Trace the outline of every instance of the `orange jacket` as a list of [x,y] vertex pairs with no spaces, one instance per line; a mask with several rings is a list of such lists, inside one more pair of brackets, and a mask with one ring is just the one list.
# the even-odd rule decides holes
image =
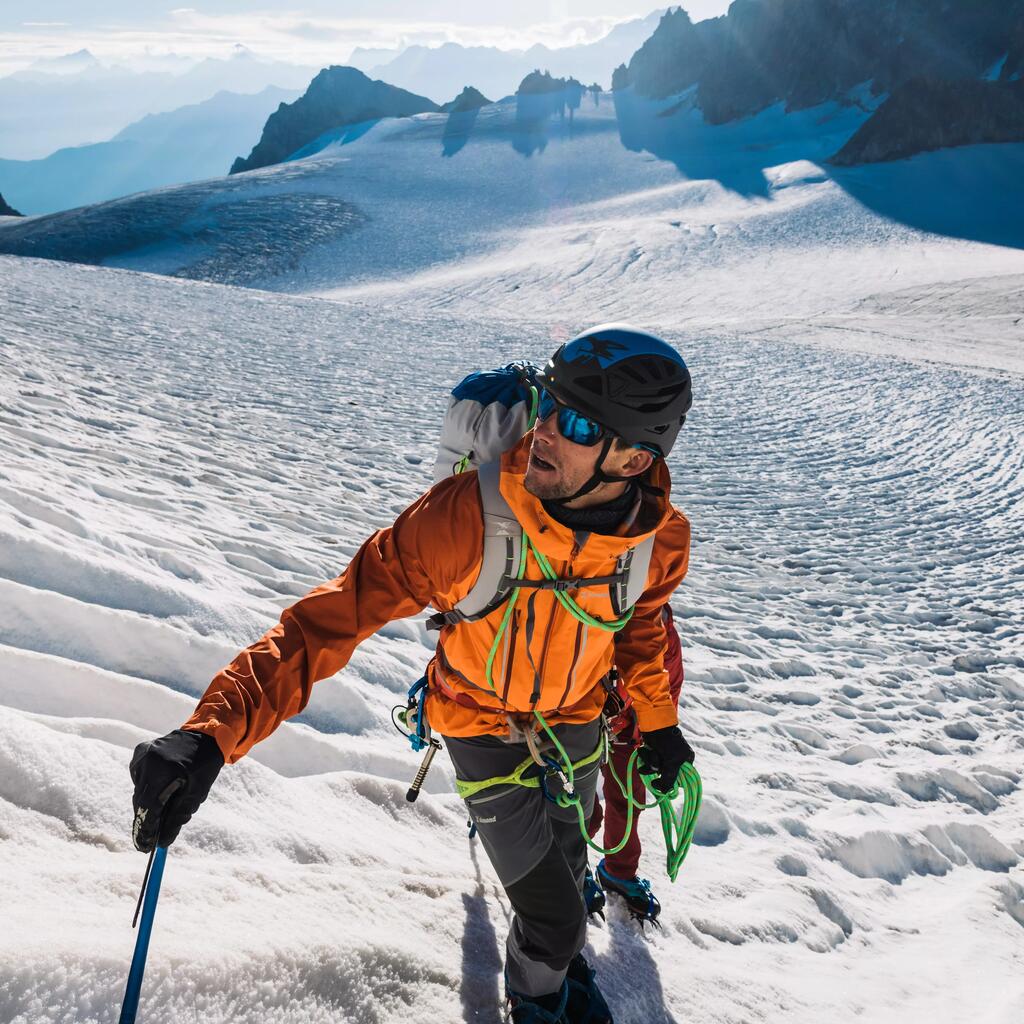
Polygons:
[[[483,619],[443,628],[428,674],[431,683],[426,707],[431,729],[442,735],[508,734],[508,718],[540,710],[549,723],[591,721],[600,714],[606,697],[601,681],[614,663],[633,702],[642,731],[672,725],[678,720],[664,664],[665,632],[660,610],[687,572],[690,533],[688,521],[668,503],[668,469],[659,461],[650,482],[665,493],[660,498],[646,495],[631,527],[621,536],[590,535],[580,549],[572,530],[552,520],[523,485],[531,437],[502,457],[501,491],[537,549],[546,556],[558,575],[610,575],[621,552],[657,530],[646,588],[627,626],[616,635],[582,625],[558,603],[552,591],[522,591],[492,667],[494,692],[487,688],[485,666],[506,606]],[[448,611],[470,591],[479,571],[483,542],[482,510],[475,471],[441,481],[363,545],[341,577],[318,587],[282,613],[280,622],[215,677],[185,727],[214,735],[228,763],[235,761],[287,719],[301,712],[308,702],[312,685],[344,668],[357,645],[392,620],[416,614],[429,605]],[[573,596],[585,610],[602,619],[613,618],[608,588],[578,590]],[[542,575],[531,555],[525,576],[539,580]]]

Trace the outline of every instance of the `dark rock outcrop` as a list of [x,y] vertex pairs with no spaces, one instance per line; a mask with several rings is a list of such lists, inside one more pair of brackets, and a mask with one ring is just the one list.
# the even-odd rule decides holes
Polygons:
[[2,194],[0,194],[0,216],[9,216],[20,217],[23,215],[8,205],[4,199]]
[[613,90],[632,84],[637,93],[644,96],[661,98],[681,92],[697,83],[708,68],[709,54],[720,34],[713,26],[714,22],[701,22],[699,30],[682,7],[666,12],[656,30],[632,58],[628,67],[621,65],[613,74]]
[[670,10],[627,66],[615,70],[613,89],[631,86],[638,95],[661,99],[696,87],[696,101],[708,123],[722,123],[748,116],[782,101],[789,110],[804,109],[833,100],[843,100],[855,86],[870,82],[874,94],[890,93],[913,78],[979,79],[1011,50],[1024,17],[1024,0],[734,0],[727,15],[694,24],[682,9]]
[[462,113],[473,110],[477,110],[482,107],[493,103],[475,88],[467,85],[456,98],[441,106],[439,111],[447,113]]
[[987,143],[1024,142],[1024,82],[949,80],[922,78],[912,80],[897,88],[829,162],[841,166],[902,159],[921,152],[948,147]]
[[547,123],[555,116],[564,121],[568,114],[568,124],[572,124],[575,111],[580,108],[586,89],[576,78],[556,78],[546,71],[535,70],[524,78],[515,94],[516,104],[516,135],[512,146],[525,157],[544,150],[547,144]]
[[573,92],[578,91],[581,96],[585,88],[576,78],[555,78],[547,71],[535,70],[525,76],[517,90],[516,96],[523,96],[540,95],[565,91]]
[[354,67],[332,66],[321,71],[312,81],[302,97],[290,104],[281,104],[278,109],[267,121],[260,140],[248,158],[237,158],[231,169],[232,174],[278,163],[332,129],[386,117],[406,117],[425,112],[436,112],[439,108],[433,101],[368,77]]

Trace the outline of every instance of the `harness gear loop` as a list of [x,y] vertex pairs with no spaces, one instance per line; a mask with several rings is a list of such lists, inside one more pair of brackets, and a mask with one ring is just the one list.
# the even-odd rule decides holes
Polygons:
[[[532,755],[522,762],[509,774],[476,781],[456,779],[456,789],[461,799],[466,800],[489,788],[501,785],[519,785],[528,788],[541,788],[541,770],[527,776],[528,771],[540,769],[547,770],[549,766],[547,761],[537,762]],[[603,738],[594,752],[582,758],[572,765],[574,773],[601,759],[605,752],[605,744]]]

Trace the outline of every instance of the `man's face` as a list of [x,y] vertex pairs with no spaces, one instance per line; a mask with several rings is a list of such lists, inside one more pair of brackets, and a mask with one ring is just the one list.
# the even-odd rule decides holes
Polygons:
[[593,476],[603,445],[599,443],[590,447],[573,443],[557,432],[557,410],[545,419],[538,419],[535,425],[528,466],[524,481],[525,488],[536,497],[543,499],[557,499],[566,498],[576,493]]
[[[557,410],[544,419],[538,419],[535,425],[528,466],[524,481],[525,490],[542,500],[567,498],[579,491],[594,475],[604,443],[587,446],[574,443],[561,435],[557,429]],[[608,453],[601,468],[610,475],[620,477],[639,475],[651,465],[653,458],[650,452],[615,444]],[[595,504],[608,500],[621,490],[622,484],[613,483],[600,485],[587,495],[578,499],[581,506]]]

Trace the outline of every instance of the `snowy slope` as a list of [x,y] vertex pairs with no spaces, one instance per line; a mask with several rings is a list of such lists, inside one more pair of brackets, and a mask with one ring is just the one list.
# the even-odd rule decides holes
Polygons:
[[[60,258],[288,292],[403,303],[541,324],[583,323],[615,317],[708,330],[770,331],[778,338],[1021,370],[1021,330],[1002,314],[1003,299],[988,313],[985,280],[1004,278],[1013,307],[1016,277],[1024,273],[1024,146],[991,146],[928,154],[909,161],[837,171],[825,162],[867,116],[869,97],[786,116],[779,108],[732,125],[707,127],[686,98],[658,103],[638,100],[627,93],[590,99],[565,118],[510,100],[474,112],[377,122],[330,133],[280,166],[0,226],[0,252]],[[965,292],[974,296],[954,321],[965,344],[947,345],[905,319],[897,332],[839,329],[868,300],[887,310],[887,294]]]
[[[674,888],[663,877],[656,820],[644,818],[645,866],[665,904],[663,931],[642,937],[618,911],[590,932],[591,952],[621,1023],[845,1020],[1009,1024],[1024,1015],[1024,589],[1021,585],[1024,400],[1020,375],[817,350],[759,334],[740,316],[722,330],[680,324],[673,333],[693,366],[698,398],[672,465],[675,501],[694,521],[692,572],[674,599],[688,667],[682,718],[698,752],[707,795],[696,845]],[[310,585],[339,571],[357,545],[426,487],[445,389],[467,369],[520,357],[542,358],[577,322],[577,311],[541,310],[525,325],[509,303],[427,309],[395,290],[385,302],[343,302],[0,256],[0,908],[0,1021],[115,1021],[133,939],[129,923],[144,860],[130,849],[128,756],[136,741],[178,725],[213,670]],[[308,712],[230,770],[170,855],[140,1018],[150,1022],[495,1022],[508,907],[478,846],[469,843],[446,765],[434,770],[425,796],[411,808],[403,795],[416,764],[387,717],[430,654],[419,619],[372,638],[337,678],[320,684]],[[968,296],[929,285],[925,317],[913,289],[875,286],[883,271],[860,259],[843,325],[868,336],[890,310],[921,335],[1012,308],[1012,273],[1014,251],[920,240],[887,250],[896,262],[920,245],[918,268],[936,264],[976,281]],[[505,292],[534,288],[540,277],[509,263]],[[816,268],[810,249],[789,292],[787,303]],[[630,294],[623,273],[604,285]]]

